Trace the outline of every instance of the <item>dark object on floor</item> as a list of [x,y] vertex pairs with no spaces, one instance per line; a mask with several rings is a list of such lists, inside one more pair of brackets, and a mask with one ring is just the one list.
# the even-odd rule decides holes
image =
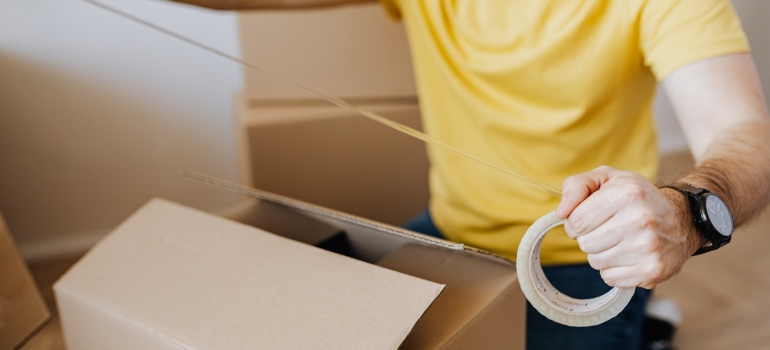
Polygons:
[[650,302],[646,311],[646,316],[643,322],[643,350],[673,350],[672,343],[676,330],[682,319],[681,313],[673,300],[667,299],[653,299]]

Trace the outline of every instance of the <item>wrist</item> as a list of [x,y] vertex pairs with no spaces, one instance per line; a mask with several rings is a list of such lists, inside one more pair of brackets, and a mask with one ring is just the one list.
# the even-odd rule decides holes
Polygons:
[[686,195],[672,188],[660,188],[660,190],[667,198],[671,204],[674,210],[674,217],[678,223],[679,231],[683,238],[687,249],[686,253],[690,256],[709,242],[705,237],[699,233],[695,225],[692,212]]

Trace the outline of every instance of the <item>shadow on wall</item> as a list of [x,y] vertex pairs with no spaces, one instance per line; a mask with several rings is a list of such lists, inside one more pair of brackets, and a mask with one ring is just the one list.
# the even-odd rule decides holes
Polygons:
[[[151,197],[160,196],[207,210],[217,209],[235,202],[236,196],[192,183],[178,176],[176,170],[180,167],[203,171],[216,176],[232,178],[231,160],[220,156],[223,148],[232,155],[234,140],[217,138],[205,116],[154,100],[163,98],[135,91],[125,93],[120,91],[120,86],[103,84],[66,74],[63,70],[36,64],[32,61],[0,52],[0,182],[0,211],[4,214],[24,253],[31,258],[66,252],[67,248],[60,247],[80,240],[86,246],[120,222]],[[230,115],[219,117],[229,127]],[[70,247],[75,251],[84,247]],[[191,112],[188,117],[179,114]]]

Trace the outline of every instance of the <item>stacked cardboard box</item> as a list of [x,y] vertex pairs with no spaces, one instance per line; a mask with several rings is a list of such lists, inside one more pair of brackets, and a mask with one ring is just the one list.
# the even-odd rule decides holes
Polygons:
[[518,286],[514,264],[502,258],[459,245],[415,234],[404,230],[259,191],[260,199],[235,208],[222,218],[163,200],[152,200],[95,247],[54,285],[67,345],[73,349],[393,349],[523,349],[525,300]]
[[1,215],[0,216],[0,350],[16,348],[22,345],[32,334],[46,323],[50,316],[42,297],[27,268]]

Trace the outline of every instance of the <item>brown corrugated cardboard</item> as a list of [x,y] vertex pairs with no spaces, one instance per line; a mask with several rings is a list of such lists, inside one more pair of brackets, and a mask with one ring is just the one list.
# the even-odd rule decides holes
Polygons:
[[[444,291],[420,320],[402,345],[402,349],[524,349],[525,297],[519,288],[514,264],[506,259],[467,247],[418,235],[398,228],[257,190],[237,189],[262,201],[244,205],[225,214],[229,218],[263,228],[280,226],[280,221],[294,215],[293,222],[302,221],[315,232],[325,232],[321,237],[329,236],[333,231],[342,230],[351,242],[353,257],[417,277],[446,285]],[[267,211],[263,206],[274,212],[283,211],[282,216],[253,214]],[[279,234],[292,234],[282,229]],[[310,243],[316,239],[302,238]]]
[[378,265],[414,276],[447,285],[445,290],[417,324],[413,331],[405,341],[402,348],[409,349],[523,349],[525,313],[522,292],[519,287],[516,274],[503,264],[480,263],[477,258],[463,251],[455,251],[432,246],[409,244],[385,257]]
[[[356,6],[341,6],[322,9],[290,11],[243,11],[238,14],[241,54],[242,60],[279,72],[284,72],[292,78],[309,86],[319,88],[326,93],[347,98],[355,98],[416,96],[416,92],[407,40],[403,25],[389,20],[386,13],[377,3]],[[304,92],[282,83],[273,81],[258,72],[244,68],[244,82],[247,100],[276,101],[309,97]]]
[[50,317],[50,315],[39,291],[27,268],[1,215],[0,216],[0,350],[13,349],[19,346],[37,330],[41,328]]
[[[423,143],[358,116],[293,86],[272,79],[252,69],[244,68],[244,88],[237,98],[237,136],[243,181],[258,188],[394,225],[401,225],[428,206],[428,164]],[[398,122],[420,129],[420,116],[408,42],[402,23],[390,20],[381,5],[373,3],[291,11],[243,11],[238,14],[242,60],[286,75],[293,80]]]
[[393,349],[398,347],[420,317],[442,290],[443,286],[322,250],[248,226],[161,200],[153,200],[102,241],[56,283],[55,288],[67,347],[74,349]]
[[518,289],[514,264],[508,260],[461,245],[439,240],[361,218],[257,190],[242,192],[260,199],[241,205],[219,218],[161,200],[150,202],[101,242],[55,285],[67,346],[74,349],[241,349],[498,349],[522,349],[524,345],[524,298]]
[[[407,274],[446,285],[445,290],[418,323],[402,345],[402,349],[524,349],[525,299],[519,287],[514,264],[506,259],[467,247],[442,241],[438,241],[397,228],[257,190],[238,188],[240,192],[262,199],[255,203],[246,203],[222,215],[243,222],[246,216],[250,225],[266,228],[280,226],[280,220],[295,215],[294,221],[302,217],[310,232],[328,232],[337,231],[329,227],[335,227],[345,232],[352,245],[353,255],[358,259],[374,263]],[[285,211],[283,218],[273,215],[262,215],[258,217],[252,213],[265,212],[264,206],[270,207],[272,211]],[[300,238],[306,241],[316,241],[308,238]],[[317,221],[310,222],[310,217]]]
[[[401,225],[426,208],[428,204],[428,159],[422,142],[346,111],[334,110],[336,117],[312,118],[296,121],[275,122],[245,126],[241,137],[246,137],[244,165],[248,168],[252,185],[265,190],[389,224]],[[416,108],[398,111],[375,111],[392,120],[421,130],[420,115]]]

